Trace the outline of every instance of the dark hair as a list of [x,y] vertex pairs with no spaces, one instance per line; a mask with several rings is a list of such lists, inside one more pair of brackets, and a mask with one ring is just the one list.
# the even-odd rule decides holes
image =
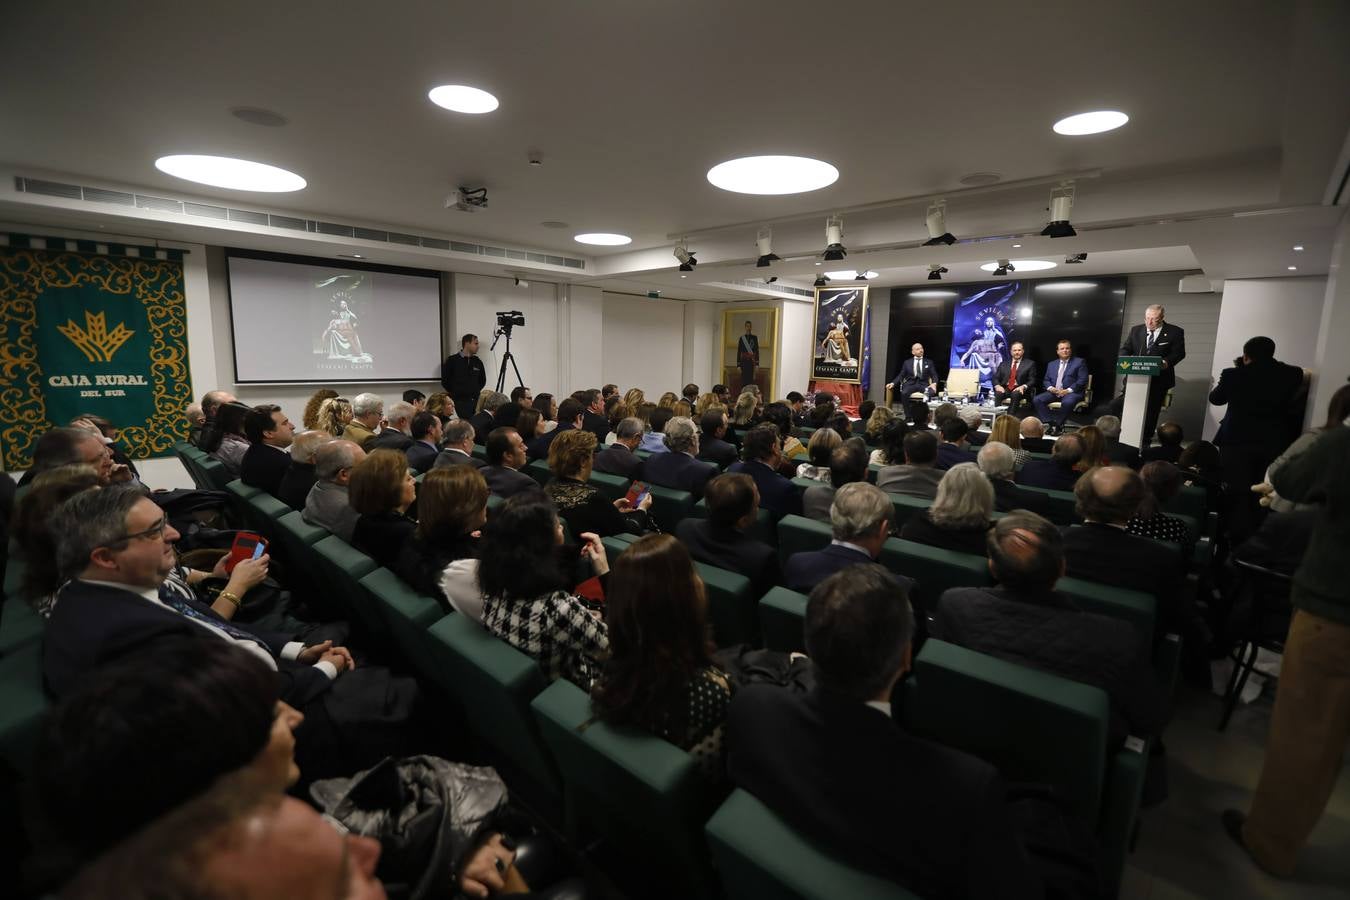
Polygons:
[[538,436],[542,417],[538,410],[531,408],[526,408],[521,410],[516,420],[514,427],[524,441],[528,442]]
[[502,465],[504,457],[512,448],[511,436],[519,432],[515,429],[508,427],[500,427],[494,429],[487,435],[485,446],[485,453],[487,461],[490,465],[498,466]]
[[177,635],[160,637],[144,648],[105,665],[54,708],[46,721],[37,758],[37,778],[43,805],[55,827],[69,844],[87,859],[208,788],[215,779],[249,764],[268,745],[280,689],[274,673],[248,652],[203,633],[199,636]]
[[238,402],[224,403],[217,409],[216,414],[203,438],[202,447],[204,452],[211,453],[218,450],[227,434],[243,435],[244,423],[253,408]]
[[[50,516],[70,497],[99,486],[99,474],[93,466],[78,464],[47,469],[36,476],[27,491],[15,505],[10,532],[21,550],[24,561],[19,596],[31,600],[49,595],[60,587],[62,579],[56,563],[58,537],[49,526]],[[19,597],[11,596],[10,601],[16,603]],[[18,568],[17,563],[11,562],[11,568]],[[9,477],[1,472],[0,477]]]
[[560,424],[564,424],[571,425],[577,418],[583,414],[584,409],[582,404],[574,398],[569,397],[561,402],[558,409],[558,420]]
[[432,412],[423,410],[415,414],[411,420],[410,429],[411,437],[415,440],[422,440],[426,438],[436,424],[440,422],[439,416]]
[[836,490],[847,484],[866,480],[868,465],[866,452],[858,448],[855,442],[849,441],[834,449],[830,455],[829,466],[831,474],[831,483]]
[[781,438],[785,443],[791,435],[792,430],[791,411],[787,404],[777,400],[765,407],[763,414],[764,421],[771,423],[777,427]]
[[711,390],[711,393],[716,394],[720,394],[727,393],[728,389],[726,385],[718,383],[714,385]]
[[542,491],[526,491],[511,497],[494,511],[483,531],[479,546],[478,583],[483,596],[512,600],[527,600],[570,587],[561,567],[556,542],[557,512],[551,500]]
[[1163,507],[1177,494],[1183,484],[1180,470],[1172,463],[1162,460],[1155,460],[1144,464],[1139,473],[1147,489],[1137,514],[1143,519],[1150,519],[1161,512]]
[[1158,440],[1161,446],[1180,446],[1184,437],[1184,433],[1181,425],[1177,423],[1168,421],[1158,426],[1156,431]]
[[827,423],[835,411],[832,403],[826,403],[821,405],[813,406],[807,416],[807,420],[813,428],[819,428],[826,427]]
[[1052,448],[1052,460],[1067,468],[1071,468],[1079,463],[1084,458],[1086,451],[1086,444],[1077,434],[1066,434],[1057,438]]
[[721,525],[730,526],[734,525],[747,515],[755,504],[755,485],[751,476],[741,473],[728,473],[715,476],[705,484],[704,495],[710,521]]
[[969,429],[965,422],[959,417],[954,416],[945,420],[941,426],[941,432],[944,441],[954,443],[960,441],[968,435]]
[[845,440],[853,436],[852,431],[852,424],[846,413],[840,412],[836,412],[831,418],[828,426],[840,436],[841,440]]
[[622,398],[616,394],[610,394],[604,398],[603,407],[603,413],[607,419],[610,418],[617,407],[622,404]]
[[894,465],[903,463],[905,459],[904,443],[909,431],[909,427],[903,418],[897,417],[883,427],[880,442],[882,453],[887,463]]
[[903,449],[906,462],[916,465],[926,465],[934,463],[936,459],[938,442],[936,437],[932,432],[925,430],[916,430],[907,434],[903,440]]
[[1101,465],[1106,451],[1106,441],[1103,431],[1095,425],[1090,425],[1082,427],[1075,433],[1076,437],[1083,442],[1083,455],[1080,461],[1086,469]]
[[1250,339],[1243,344],[1243,355],[1254,362],[1270,360],[1274,358],[1276,346],[1274,341],[1268,337],[1258,336]]
[[813,406],[833,405],[834,401],[834,395],[826,391],[817,391],[813,396]]
[[1322,426],[1322,430],[1327,430],[1341,425],[1350,415],[1350,385],[1342,385],[1333,395],[1328,404],[1328,417],[1326,423]]
[[273,404],[260,404],[253,407],[244,419],[244,429],[245,435],[251,443],[261,443],[264,439],[264,432],[276,430],[276,423],[272,417],[273,413],[281,411],[281,407]]
[[800,392],[794,390],[787,393],[786,400],[790,403],[804,402],[805,398]]
[[993,575],[998,582],[1011,589],[1025,591],[1050,591],[1060,576],[1064,557],[1062,535],[1056,526],[1038,514],[1025,510],[1014,510],[996,522],[987,534],[986,545]]
[[528,393],[530,389],[523,385],[519,385],[512,390],[509,396],[512,403],[517,403]]
[[610,655],[592,692],[592,708],[601,719],[614,723],[633,724],[658,733],[668,733],[677,744],[688,739],[690,681],[711,664],[713,645],[706,617],[706,602],[702,584],[685,547],[672,535],[658,534],[642,537],[614,561],[607,591],[605,618],[608,628]]
[[751,428],[745,435],[743,439],[744,459],[749,460],[762,460],[772,455],[774,444],[782,440],[778,427],[766,423]]
[[915,427],[926,427],[929,423],[931,419],[931,412],[927,404],[924,400],[916,400],[912,399],[907,401],[906,409],[907,409],[908,418],[914,423]]
[[949,402],[944,402],[934,409],[932,413],[932,420],[939,429],[949,420],[953,418],[959,418],[958,408],[953,404]]
[[618,386],[613,383],[608,383],[603,385],[601,390],[602,394],[607,397],[617,395],[618,391]]
[[592,405],[601,397],[601,392],[597,389],[589,389],[577,392],[576,399],[584,405],[582,406],[588,408]]
[[532,407],[539,412],[543,421],[552,421],[551,408],[553,404],[553,395],[549,393],[543,393],[535,396],[533,400]]
[[[1115,466],[1111,467],[1098,467],[1083,474],[1075,483],[1076,512],[1085,519],[1111,524],[1124,525],[1137,513],[1146,493],[1145,485],[1140,475],[1127,467]],[[1100,489],[1097,483],[1105,479],[1120,479],[1119,483]]]
[[651,432],[658,433],[663,432],[670,419],[674,417],[673,410],[663,407],[658,407],[651,412],[649,422]]
[[607,413],[607,419],[611,430],[617,432],[620,423],[626,418],[635,416],[635,412],[630,406],[615,395],[611,399],[615,401]]
[[502,405],[494,412],[492,422],[492,427],[515,427],[522,408],[518,403],[511,401]]
[[1199,472],[1213,471],[1221,468],[1221,456],[1216,445],[1211,442],[1202,440],[1194,443],[1182,451],[1178,461],[1179,468],[1190,469]]
[[471,341],[477,340],[477,335],[470,333],[466,333],[461,338],[461,349]]
[[320,388],[308,400],[302,414],[302,424],[304,428],[312,430],[319,428],[318,411],[324,400],[338,397],[339,393],[329,388]]
[[870,418],[871,414],[875,411],[877,404],[871,400],[864,400],[859,406],[859,417],[865,424]]
[[710,439],[714,437],[718,429],[722,428],[726,423],[725,412],[717,412],[709,411],[702,414],[699,421],[701,431],[704,439]]
[[426,395],[421,391],[414,389],[408,389],[403,392],[402,397],[403,402],[409,403],[411,405],[417,402],[426,400]]
[[891,683],[901,668],[904,650],[912,639],[915,627],[914,618],[905,589],[890,572],[877,564],[857,564],[835,573],[815,587],[808,600],[804,627],[806,649],[822,687],[860,701],[873,700]]

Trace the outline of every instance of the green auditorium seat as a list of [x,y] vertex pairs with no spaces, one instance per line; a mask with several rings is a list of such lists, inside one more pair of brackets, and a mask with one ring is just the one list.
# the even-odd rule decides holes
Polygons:
[[894,493],[887,493],[887,498],[891,501],[893,508],[893,515],[891,523],[892,530],[898,530],[912,517],[930,508],[933,500]]
[[487,455],[485,445],[479,444],[474,444],[470,455],[480,460],[487,461]]
[[917,900],[917,896],[888,880],[846,865],[825,849],[797,833],[755,797],[742,789],[735,789],[709,821],[705,829],[711,853],[726,897],[741,900],[839,900],[843,898],[867,898],[871,900]]
[[1165,512],[1186,515],[1198,520],[1204,519],[1207,511],[1206,491],[1203,487],[1196,485],[1183,485],[1175,496],[1164,507]]
[[693,495],[689,492],[656,485],[649,485],[653,501],[649,512],[663,532],[674,533],[680,521],[692,514],[695,503]]
[[548,466],[547,460],[543,459],[537,459],[528,463],[524,469],[524,473],[532,477],[541,487],[547,484],[552,477],[552,473]]
[[336,536],[328,536],[312,546],[314,560],[319,576],[325,611],[340,611],[341,615],[324,615],[324,619],[345,618],[377,637],[383,637],[387,632],[383,618],[368,598],[358,581],[378,568],[373,559],[349,545]]
[[1149,644],[1153,642],[1156,614],[1156,599],[1150,594],[1065,576],[1057,582],[1055,589],[1070,596],[1082,609],[1127,621],[1137,629],[1143,639]]
[[404,656],[418,673],[429,677],[435,667],[428,647],[427,628],[447,613],[436,599],[419,594],[387,569],[381,567],[361,578],[359,583],[365,590],[372,604],[382,614],[399,656]]
[[890,538],[884,544],[878,561],[892,571],[917,580],[919,584],[918,594],[921,607],[934,608],[943,591],[953,587],[982,586],[993,584],[986,557],[957,552],[897,538]]
[[226,486],[233,478],[228,469],[219,461],[205,455],[197,461],[197,466],[205,483],[198,482],[198,488],[212,490],[225,490]]
[[607,473],[593,472],[588,480],[609,500],[618,500],[626,495],[631,484],[631,480],[620,476]]
[[778,548],[780,562],[785,564],[790,556],[799,552],[819,550],[829,545],[832,538],[832,530],[829,524],[796,515],[788,515],[780,519],[777,524]]
[[501,506],[505,501],[499,496],[494,494],[490,494],[487,503],[489,510],[495,509]]
[[594,719],[589,696],[570,682],[557,680],[530,703],[544,739],[562,775],[570,818],[588,834],[594,829],[632,868],[641,881],[642,896],[690,898],[718,896],[702,829],[723,794],[700,771],[692,755],[642,729],[609,725]]
[[0,759],[17,773],[20,779],[26,778],[32,771],[43,719],[48,705],[43,687],[41,663],[41,644],[31,640],[0,658]]
[[640,459],[645,460],[651,456],[651,451],[644,450],[640,450],[633,451],[636,456]]
[[[430,626],[427,632],[435,682],[449,695],[457,699],[465,710],[469,729],[490,749],[495,761],[501,761],[527,780],[534,793],[555,803],[562,796],[560,779],[550,754],[540,736],[539,727],[528,705],[546,686],[543,672],[535,661],[485,630],[481,625],[464,615],[456,613],[445,616]],[[506,775],[514,793],[519,782]]]
[[820,484],[822,483],[814,479],[800,476],[790,479],[792,483],[803,490]]
[[[758,511],[756,522],[746,531],[749,536],[773,546],[777,546],[777,538],[776,517],[768,510],[761,507]],[[708,514],[707,500],[701,499],[694,505],[690,515],[695,518],[706,518]]]
[[1072,524],[1081,520],[1076,511],[1076,498],[1072,492],[1058,491],[1026,485],[1018,485],[1025,489],[1043,494],[1049,498],[1050,506],[1048,518],[1057,524]]
[[758,609],[759,619],[764,645],[767,649],[789,652],[797,651],[804,652],[804,621],[808,596],[780,586],[772,589],[760,599]]
[[241,502],[246,522],[253,529],[271,538],[277,533],[277,520],[294,511],[289,506],[275,497],[263,491],[249,488],[238,481],[230,482],[229,489],[233,492],[236,484],[245,490],[254,490],[252,494],[241,496]]
[[1112,753],[1107,745],[1109,699],[1103,690],[982,654],[931,638],[915,658],[914,671],[904,695],[904,716],[909,727],[940,742],[974,754],[994,764],[1009,781],[1052,785],[1071,811],[1096,831],[1109,894],[1116,894],[1138,808],[1148,754],[1147,741],[1129,737],[1124,748]]
[[[6,656],[17,651],[24,646],[38,642],[45,628],[45,622],[20,595],[7,593],[0,608],[0,657]],[[15,560],[10,560],[9,566],[15,565]]]
[[261,489],[245,484],[239,479],[234,479],[226,484],[226,490],[241,501],[255,496],[262,493]]
[[884,467],[880,464],[872,463],[868,465],[867,478],[869,483],[875,484],[877,480],[878,474]]

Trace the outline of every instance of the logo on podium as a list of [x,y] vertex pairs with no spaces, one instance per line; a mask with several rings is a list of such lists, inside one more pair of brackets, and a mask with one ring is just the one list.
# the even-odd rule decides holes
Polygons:
[[1135,375],[1151,377],[1159,375],[1162,370],[1160,357],[1152,356],[1120,356],[1117,361],[1117,371],[1123,375]]

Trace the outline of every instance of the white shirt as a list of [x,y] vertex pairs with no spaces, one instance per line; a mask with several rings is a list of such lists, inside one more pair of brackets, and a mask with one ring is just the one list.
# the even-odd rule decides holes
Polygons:
[[460,559],[450,563],[442,573],[439,583],[440,589],[455,610],[482,624],[484,600],[477,579],[479,563],[478,559]]
[[893,718],[892,705],[888,702],[872,700],[874,701],[867,701],[866,705],[878,711],[883,713],[889,718]]
[[840,546],[854,550],[872,559],[872,554],[866,549],[856,544],[836,539],[831,540],[831,546]]

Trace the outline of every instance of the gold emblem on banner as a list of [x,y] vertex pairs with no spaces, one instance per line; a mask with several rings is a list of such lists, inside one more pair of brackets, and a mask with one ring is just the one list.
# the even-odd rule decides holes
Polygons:
[[85,311],[85,329],[81,327],[71,320],[56,329],[66,337],[92,362],[110,362],[113,356],[122,345],[134,335],[134,331],[127,329],[124,323],[119,323],[112,332],[108,331],[104,312],[95,313]]

